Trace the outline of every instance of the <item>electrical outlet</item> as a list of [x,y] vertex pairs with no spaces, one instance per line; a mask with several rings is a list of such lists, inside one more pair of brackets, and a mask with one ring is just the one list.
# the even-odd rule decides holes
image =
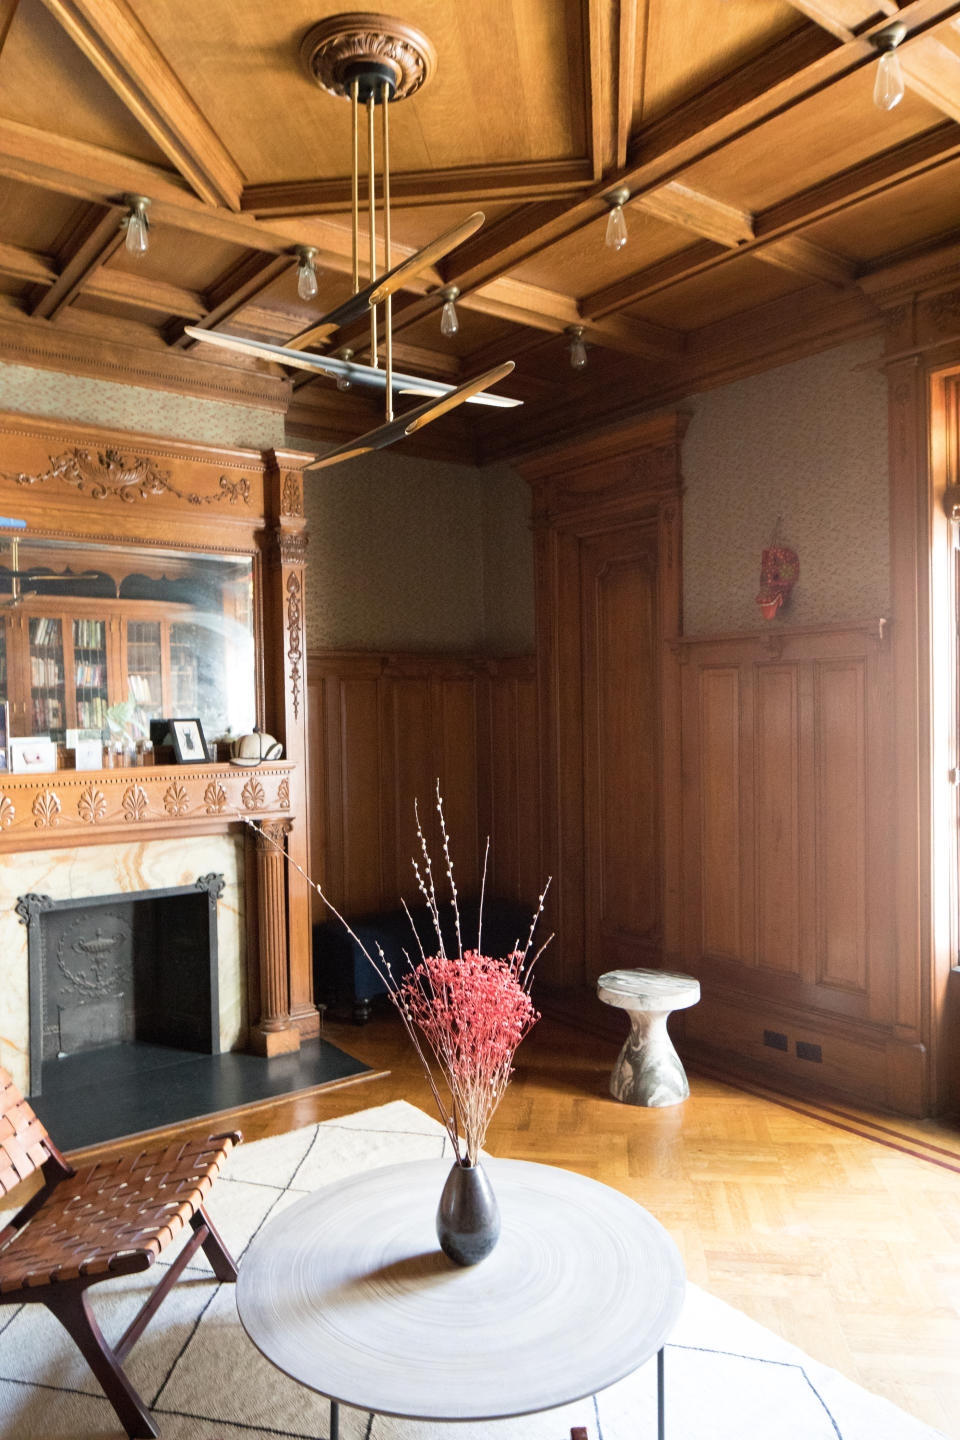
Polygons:
[[765,1029],[763,1033],[763,1041],[764,1045],[784,1052],[788,1051],[788,1036],[784,1033]]
[[797,1058],[803,1059],[817,1063],[822,1063],[821,1045],[803,1041],[797,1041],[795,1046]]

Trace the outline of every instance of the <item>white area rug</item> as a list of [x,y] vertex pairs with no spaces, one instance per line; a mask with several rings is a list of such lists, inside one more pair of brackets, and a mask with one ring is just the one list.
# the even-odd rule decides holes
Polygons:
[[[682,1314],[666,1348],[667,1440],[919,1440],[933,1440],[939,1433],[854,1384],[692,1284]],[[216,1284],[200,1251],[128,1358],[127,1372],[153,1410],[164,1440],[225,1440],[229,1437],[327,1437],[329,1404],[278,1373],[248,1342],[237,1317],[233,1286]],[[304,1194],[353,1172],[402,1161],[450,1154],[439,1122],[400,1101],[240,1147],[212,1192],[209,1210],[237,1259],[267,1219]],[[0,1311],[0,1434],[7,1440],[103,1440],[121,1434],[111,1409],[64,1331],[40,1305]],[[399,1421],[344,1407],[341,1411],[342,1440],[569,1440],[571,1426],[586,1426],[590,1440],[636,1440],[656,1434],[654,1361],[642,1371],[591,1399],[525,1419],[452,1426]],[[111,1340],[120,1335],[152,1284],[150,1273],[96,1285],[90,1293],[103,1330]]]

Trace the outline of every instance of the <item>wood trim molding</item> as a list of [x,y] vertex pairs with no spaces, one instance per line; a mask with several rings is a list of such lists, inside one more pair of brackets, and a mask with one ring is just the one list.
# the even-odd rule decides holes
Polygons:
[[125,0],[43,0],[44,4],[168,158],[204,201],[239,211],[243,179],[242,172]]
[[237,366],[196,361],[178,351],[104,341],[102,336],[56,327],[42,328],[23,321],[13,321],[0,317],[0,361],[66,373],[249,406],[281,414],[285,413],[292,393],[290,383],[283,377]]
[[34,849],[63,848],[81,843],[138,842],[174,834],[186,835],[236,827],[244,817],[256,820],[279,815],[291,817],[291,778],[295,767],[285,761],[247,771],[224,765],[160,766],[86,772],[63,770],[46,775],[0,774],[0,854],[21,853]]

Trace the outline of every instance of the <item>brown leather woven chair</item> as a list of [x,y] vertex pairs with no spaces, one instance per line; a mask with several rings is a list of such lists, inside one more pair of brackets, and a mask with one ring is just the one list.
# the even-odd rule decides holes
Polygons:
[[[122,1369],[123,1361],[196,1249],[202,1247],[219,1281],[235,1282],[237,1269],[202,1205],[230,1150],[243,1139],[238,1132],[171,1144],[76,1170],[67,1163],[5,1069],[0,1066],[0,1197],[15,1189],[25,1178],[42,1171],[43,1184],[0,1234],[0,1306],[41,1303],[51,1310],[76,1342],[130,1437],[156,1437],[160,1432]],[[88,1303],[87,1288],[99,1281],[148,1269],[170,1242],[189,1224],[194,1232],[116,1345],[107,1344]]]

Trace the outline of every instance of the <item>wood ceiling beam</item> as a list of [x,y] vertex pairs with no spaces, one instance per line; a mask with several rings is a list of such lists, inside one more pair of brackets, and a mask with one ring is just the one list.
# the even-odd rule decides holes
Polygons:
[[770,242],[757,252],[757,258],[787,270],[840,286],[852,283],[856,277],[858,267],[846,257],[830,251],[799,235],[788,235]]
[[955,121],[960,121],[960,57],[934,36],[926,36],[902,48],[897,47],[906,86],[920,97]]
[[614,164],[619,171],[626,167],[635,105],[635,83],[641,8],[645,27],[647,15],[646,5],[642,6],[634,0],[620,0],[617,52],[617,102]]
[[207,313],[203,295],[159,280],[149,280],[130,272],[101,267],[83,286],[83,295],[127,305],[134,309],[147,310],[166,317],[177,316],[199,324]]
[[[523,200],[554,195],[577,196],[594,181],[593,166],[588,160],[576,159],[479,166],[452,167],[442,170],[390,173],[391,208],[432,204],[479,203],[502,200]],[[317,215],[348,212],[351,204],[351,179],[334,178],[266,183],[248,186],[243,190],[241,208],[246,213],[269,218]]]
[[106,206],[92,210],[75,233],[69,255],[63,264],[58,277],[30,311],[34,318],[55,319],[76,297],[89,279],[123,243],[124,237],[120,222],[127,212],[124,206]]
[[[205,313],[197,323],[201,329],[212,329],[232,319],[237,312],[254,302],[281,276],[297,263],[296,255],[270,256],[255,251],[229,270],[205,295]],[[172,347],[191,350],[197,342],[183,333],[183,324],[175,322],[168,330],[165,337]]]
[[1,54],[8,36],[19,5],[19,0],[0,0],[0,52]]
[[[511,323],[551,334],[560,334],[573,324],[588,324],[587,338],[592,342],[623,353],[659,359],[676,358],[683,350],[683,336],[665,327],[633,318],[614,316],[585,320],[575,299],[567,295],[506,277],[501,278],[457,300],[458,305]],[[424,295],[405,299],[394,297],[393,334],[397,336],[437,311],[443,299],[437,290]],[[367,350],[370,322],[363,320],[343,328],[334,338],[337,347],[347,343],[359,351]]]
[[663,221],[694,232],[704,238],[726,246],[737,246],[754,238],[753,216],[748,212],[690,188],[678,182],[670,182],[660,188],[646,193],[636,202],[639,209]]
[[[897,48],[906,86],[934,107],[955,120],[960,120],[960,57],[932,34],[926,34]],[[788,0],[792,5],[845,43],[851,42],[860,28],[882,19],[899,18],[900,12],[895,0]]]
[[[581,309],[585,317],[605,316],[748,253],[760,260],[770,245],[804,228],[925,173],[960,159],[960,131],[950,121],[812,188],[755,217],[755,239],[731,252],[706,241],[581,299]],[[793,262],[788,267],[811,274],[815,254],[808,248],[779,246],[770,257],[772,263],[785,264],[788,254]],[[828,267],[827,275],[818,276],[841,284],[846,265],[843,259],[821,250],[817,264]],[[840,267],[834,275],[828,269],[833,263]]]
[[197,194],[209,203],[239,210],[243,183],[243,173],[139,21],[126,0],[43,0],[44,4]]
[[[183,230],[217,241],[267,253],[285,253],[298,242],[317,246],[319,267],[349,273],[351,266],[351,239],[348,227],[323,219],[263,222],[215,208],[196,198],[179,176],[97,146],[55,135],[0,117],[0,176],[62,195],[100,204],[118,200],[126,192],[142,193],[152,198],[151,225]],[[409,248],[394,244],[394,253],[399,259],[414,252]],[[442,283],[438,272],[432,272],[434,284]]]
[[[444,269],[444,284],[457,284],[464,293],[485,284],[607,213],[606,196],[620,185],[630,190],[634,200],[680,177],[686,169],[778,114],[783,114],[875,60],[877,51],[865,35],[839,47],[822,33],[807,26],[699,96],[641,133],[635,158],[572,206],[555,208],[545,201],[527,210],[465,243],[448,261]],[[960,0],[911,0],[897,12],[910,35],[960,14]]]
[[791,5],[844,43],[852,40],[858,30],[885,17],[895,16],[899,11],[895,0],[787,0]]
[[592,164],[591,181],[597,182],[614,163],[616,147],[616,94],[613,67],[614,50],[613,45],[614,22],[611,0],[585,0],[581,11],[583,31],[579,48],[584,58],[584,89],[586,104],[586,126],[589,137],[589,151]]
[[30,251],[8,244],[0,244],[0,273],[11,278],[24,280],[32,283],[49,285],[57,279],[57,272],[52,257]]

